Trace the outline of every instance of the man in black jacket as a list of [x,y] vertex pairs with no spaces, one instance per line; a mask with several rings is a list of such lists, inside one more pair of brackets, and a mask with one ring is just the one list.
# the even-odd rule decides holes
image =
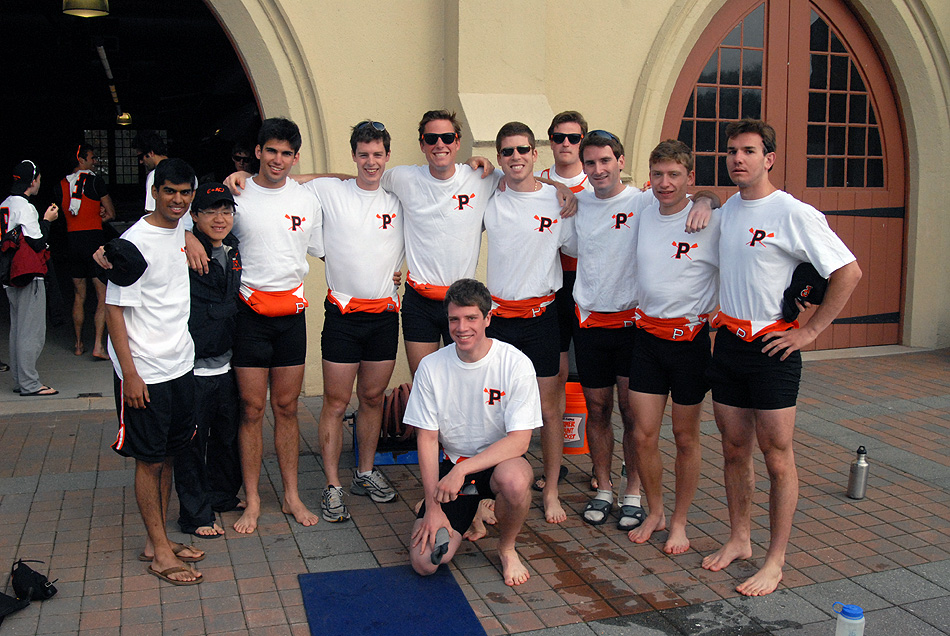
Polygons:
[[236,205],[228,189],[220,183],[206,183],[198,187],[191,211],[194,222],[193,232],[205,249],[210,260],[208,273],[200,275],[191,270],[191,307],[189,330],[194,341],[196,356],[195,364],[197,432],[189,449],[176,457],[175,468],[176,489],[180,503],[179,526],[183,532],[206,538],[220,537],[225,533],[215,519],[215,512],[231,511],[241,505],[237,495],[242,483],[237,441],[239,417],[239,401],[235,379],[230,363],[241,274],[241,265],[237,239],[231,233]]

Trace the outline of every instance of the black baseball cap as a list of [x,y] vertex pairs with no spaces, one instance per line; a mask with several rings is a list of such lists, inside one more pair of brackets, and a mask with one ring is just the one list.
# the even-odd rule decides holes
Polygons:
[[795,269],[790,286],[784,291],[782,307],[783,317],[787,322],[792,322],[798,317],[799,311],[797,301],[807,302],[813,305],[820,305],[827,288],[828,280],[823,278],[812,264],[807,262],[801,264]]
[[214,207],[220,202],[225,201],[236,207],[235,201],[228,187],[218,182],[208,182],[198,186],[191,208],[196,212]]
[[28,160],[22,160],[15,168],[12,176],[13,182],[11,189],[11,194],[24,194],[39,174],[38,166],[32,161]]
[[147,269],[148,263],[133,242],[120,238],[116,238],[108,242],[104,247],[105,256],[112,265],[111,269],[106,270],[96,264],[97,277],[104,282],[111,282],[119,286],[126,287],[137,281]]

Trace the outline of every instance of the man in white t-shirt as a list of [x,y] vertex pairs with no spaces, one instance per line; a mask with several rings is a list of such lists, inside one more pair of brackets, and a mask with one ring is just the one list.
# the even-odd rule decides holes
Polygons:
[[[755,483],[752,456],[756,439],[763,453],[770,478],[769,506],[770,542],[762,567],[735,589],[745,596],[762,596],[775,590],[780,582],[798,496],[798,479],[793,449],[793,436],[801,368],[801,349],[811,343],[839,314],[862,276],[855,258],[817,210],[774,187],[768,176],[775,159],[775,130],[760,120],[744,120],[727,125],[727,172],[740,190],[723,205],[720,246],[720,311],[712,325],[719,326],[708,376],[712,387],[714,412],[722,438],[726,492],[731,528],[729,540],[715,553],[703,558],[703,568],[719,572],[735,560],[752,557],[750,507]],[[829,279],[823,301],[804,326],[783,319],[782,298],[797,266],[809,261],[821,275]]]
[[[232,361],[239,387],[242,411],[239,438],[247,508],[233,527],[239,532],[250,533],[256,529],[261,510],[259,486],[262,456],[262,425],[269,390],[274,419],[275,444],[283,487],[282,511],[304,526],[314,525],[320,519],[300,500],[298,483],[299,427],[297,416],[297,404],[303,381],[307,339],[305,313],[304,279],[309,269],[307,253],[318,257],[321,213],[320,202],[307,189],[287,177],[298,160],[302,140],[297,124],[282,117],[263,121],[255,152],[260,161],[260,172],[247,181],[235,217],[233,231],[241,246],[243,267],[239,309]],[[193,269],[206,268],[207,254],[195,238],[188,233],[189,261]]]
[[427,158],[426,166],[398,166],[385,171],[381,186],[398,197],[405,213],[404,228],[408,270],[402,307],[403,333],[410,372],[414,374],[421,359],[451,341],[442,303],[447,288],[457,279],[474,277],[481,241],[482,223],[486,206],[502,175],[493,173],[488,176],[468,165],[455,163],[460,146],[461,125],[454,113],[443,109],[424,113],[419,125],[420,148]]
[[186,564],[202,560],[205,553],[192,547],[169,541],[166,531],[167,506],[171,488],[174,456],[186,449],[195,432],[194,406],[195,388],[193,371],[195,350],[188,328],[190,293],[184,231],[179,222],[186,213],[194,196],[193,185],[194,171],[184,161],[173,159],[162,162],[155,172],[155,211],[141,219],[124,233],[122,238],[134,245],[147,265],[137,280],[126,286],[117,285],[111,277],[106,292],[106,319],[109,333],[108,351],[114,367],[116,408],[119,419],[119,432],[112,447],[119,455],[135,458],[135,493],[147,533],[146,546],[139,559],[151,562],[148,573],[174,585],[192,585],[202,582],[202,575]]
[[[403,421],[417,428],[419,466],[426,498],[411,532],[410,561],[417,573],[427,575],[434,573],[440,564],[450,561],[461,543],[461,535],[473,521],[480,500],[494,497],[499,537],[498,550],[506,585],[522,585],[531,576],[517,554],[515,542],[529,510],[532,470],[523,455],[527,451],[533,429],[542,425],[538,387],[530,359],[510,345],[487,337],[485,331],[491,321],[491,295],[479,281],[463,279],[452,284],[444,295],[447,318],[454,343],[422,359]],[[440,529],[447,531],[447,544],[438,541]],[[440,442],[448,458],[439,465]],[[438,543],[440,550],[432,557]]]
[[683,224],[692,206],[686,189],[694,183],[693,156],[689,147],[679,141],[667,140],[656,146],[650,156],[650,180],[655,200],[641,213],[636,255],[638,298],[631,369],[629,377],[630,399],[636,423],[634,434],[639,473],[650,513],[641,526],[629,532],[628,537],[638,543],[647,542],[654,531],[666,529],[662,484],[663,465],[659,448],[659,435],[667,402],[672,395],[672,429],[676,444],[675,477],[675,505],[664,553],[680,554],[689,549],[686,527],[687,514],[698,484],[701,463],[700,416],[708,384],[705,376],[711,353],[708,321],[718,302],[719,212],[714,212],[707,227],[699,234],[688,234]]
[[144,130],[139,132],[133,140],[133,147],[136,152],[139,164],[144,166],[147,172],[146,181],[145,204],[145,210],[149,212],[154,211],[156,200],[152,193],[152,189],[154,178],[154,170],[161,162],[168,158],[167,144],[157,131],[151,130]]
[[559,337],[555,293],[563,282],[559,249],[572,238],[574,217],[561,218],[557,190],[553,186],[541,183],[533,174],[537,153],[534,134],[528,126],[520,122],[509,122],[500,129],[496,137],[497,160],[504,173],[505,190],[494,195],[489,203],[484,220],[488,249],[487,285],[492,295],[492,321],[488,329],[488,336],[516,346],[531,359],[538,379],[543,420],[542,443],[544,474],[548,479],[543,490],[543,505],[548,523],[559,523],[567,519],[558,497],[558,479],[563,449],[563,385],[558,378],[560,362]]
[[317,238],[317,255],[324,258],[328,292],[325,304],[325,320],[321,341],[324,388],[319,424],[321,451],[327,482],[321,505],[323,519],[332,522],[346,521],[351,517],[344,502],[339,467],[343,436],[343,418],[356,383],[359,405],[354,433],[358,440],[358,462],[350,489],[352,493],[371,497],[377,504],[395,500],[396,492],[380,471],[373,466],[380,431],[384,395],[393,371],[398,347],[398,318],[399,300],[392,274],[401,268],[404,257],[403,214],[398,198],[378,187],[390,154],[390,135],[381,122],[366,120],[353,127],[350,138],[352,156],[357,168],[356,179],[319,178],[308,181],[303,187],[316,195],[322,206],[322,230]]

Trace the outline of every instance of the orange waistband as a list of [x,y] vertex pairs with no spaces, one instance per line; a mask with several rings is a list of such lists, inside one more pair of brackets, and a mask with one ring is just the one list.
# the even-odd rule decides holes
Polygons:
[[492,314],[504,318],[532,318],[537,317],[543,314],[550,303],[554,301],[555,295],[551,294],[543,297],[538,297],[519,300],[505,300],[492,296],[492,300],[499,306],[492,310]]
[[303,282],[296,289],[284,291],[261,291],[242,284],[240,295],[245,303],[258,314],[270,317],[286,316],[301,313],[308,306],[308,302],[304,296],[303,289]]
[[607,328],[622,328],[634,326],[636,318],[635,316],[636,308],[615,312],[590,312],[586,320],[582,320],[579,307],[575,306],[575,312],[581,328],[590,328],[594,327]]
[[366,299],[352,297],[348,303],[344,306],[342,302],[334,296],[332,290],[328,290],[327,297],[330,302],[337,306],[342,314],[357,312],[373,313],[394,312],[399,310],[399,304],[398,299],[394,301],[392,298]]
[[562,271],[576,271],[577,267],[577,258],[573,257],[567,255],[562,252],[559,253]]
[[792,328],[798,328],[799,324],[797,320],[790,323],[781,319],[761,329],[753,334],[752,329],[751,321],[738,319],[727,315],[723,312],[719,311],[712,321],[711,326],[716,327],[724,326],[742,340],[750,342],[767,333],[779,331],[786,331]]
[[703,325],[709,321],[709,314],[698,315],[699,323],[694,323],[684,317],[666,319],[650,317],[637,308],[635,311],[636,315],[637,327],[642,329],[653,335],[665,340],[676,341],[691,341],[701,332]]
[[411,278],[411,274],[407,271],[407,276],[406,283],[422,296],[429,299],[443,301],[448,290],[448,286],[440,286],[424,283],[418,283]]

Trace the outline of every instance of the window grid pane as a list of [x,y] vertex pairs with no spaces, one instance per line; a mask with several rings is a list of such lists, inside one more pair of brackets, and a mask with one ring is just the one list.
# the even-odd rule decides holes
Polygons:
[[838,34],[817,12],[811,11],[811,72],[809,95],[809,117],[807,153],[807,187],[884,187],[883,161],[876,159],[872,162],[869,158],[883,156],[875,113],[863,79],[853,57]]

